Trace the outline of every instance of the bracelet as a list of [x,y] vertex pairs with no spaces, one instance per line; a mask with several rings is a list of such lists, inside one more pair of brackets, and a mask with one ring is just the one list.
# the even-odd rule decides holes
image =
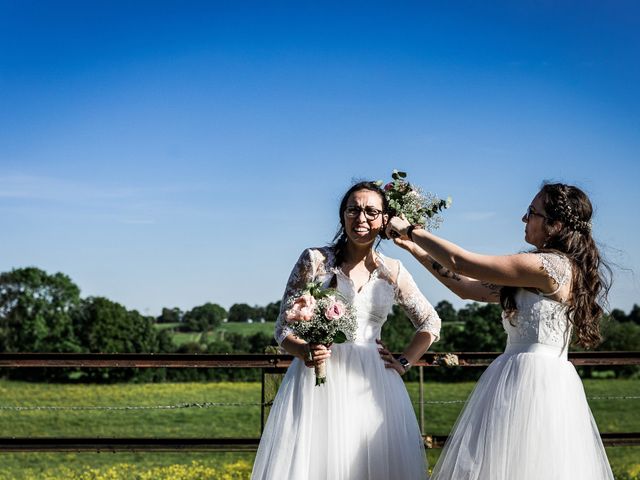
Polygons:
[[415,225],[410,225],[407,229],[406,233],[408,238],[412,241],[414,241],[412,235],[413,232],[415,228]]

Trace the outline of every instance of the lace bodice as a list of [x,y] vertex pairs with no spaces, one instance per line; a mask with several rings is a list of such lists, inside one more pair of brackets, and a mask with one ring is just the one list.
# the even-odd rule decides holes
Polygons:
[[306,249],[302,252],[290,275],[283,297],[280,314],[276,322],[275,337],[279,344],[292,332],[287,326],[283,315],[288,299],[312,281],[321,281],[326,288],[335,274],[337,278],[337,289],[356,307],[358,324],[356,343],[374,342],[380,335],[381,329],[394,304],[400,304],[418,331],[427,331],[439,338],[441,322],[437,312],[420,291],[409,273],[399,261],[377,254],[377,267],[366,284],[357,293],[351,279],[335,266],[335,259],[332,248],[328,247]]
[[558,348],[566,355],[571,336],[571,324],[567,315],[567,304],[547,297],[556,293],[571,280],[571,264],[568,258],[561,255],[549,253],[539,253],[541,267],[554,281],[557,286],[556,290],[546,295],[525,289],[518,289],[516,296],[517,311],[510,317],[503,313],[503,325],[508,334],[507,345],[538,343]]

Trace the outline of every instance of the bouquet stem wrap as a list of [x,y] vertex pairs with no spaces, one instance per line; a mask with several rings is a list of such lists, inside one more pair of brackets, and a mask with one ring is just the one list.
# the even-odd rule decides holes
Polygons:
[[315,365],[314,369],[315,375],[315,385],[318,386],[324,384],[326,381],[326,361],[318,365]]

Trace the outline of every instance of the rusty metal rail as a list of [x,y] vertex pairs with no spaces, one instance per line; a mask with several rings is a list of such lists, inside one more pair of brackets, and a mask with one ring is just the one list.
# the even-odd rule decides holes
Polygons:
[[[264,373],[283,373],[291,363],[292,357],[288,355],[250,354],[109,354],[69,353],[0,353],[0,368],[215,368],[258,368],[263,370],[262,421],[264,425],[264,408],[266,404],[264,396]],[[5,437],[0,439],[0,452],[15,452],[152,451],[159,452],[178,451],[256,451],[260,438],[115,438],[47,437],[31,438]],[[617,366],[640,365],[640,352],[571,352],[568,359],[577,366]],[[480,368],[488,366],[500,353],[494,352],[450,352],[456,355],[459,368]],[[640,446],[640,432],[620,433],[600,433],[605,446]],[[423,368],[443,368],[438,361],[446,353],[428,352],[415,365],[420,368],[421,387]],[[438,435],[423,435],[426,448],[442,448],[448,436]],[[423,425],[423,411],[419,414]]]
[[[83,367],[88,368],[267,368],[286,369],[293,358],[289,355],[255,354],[131,354],[127,353],[117,354],[95,353],[0,353],[0,368],[27,368],[42,367],[65,368]],[[640,352],[569,352],[569,360],[577,366],[615,366],[640,365]],[[501,352],[450,352],[457,356],[460,367],[487,367]],[[428,352],[414,365],[432,368],[442,368],[437,362],[446,352]]]
[[[209,452],[251,452],[257,450],[260,438],[108,438],[82,437],[20,438],[0,438],[0,452],[140,452],[167,452],[186,451]],[[600,433],[604,445],[609,447],[620,446],[640,446],[640,435],[636,433]],[[442,448],[449,436],[443,435],[424,435],[423,439],[426,448]]]

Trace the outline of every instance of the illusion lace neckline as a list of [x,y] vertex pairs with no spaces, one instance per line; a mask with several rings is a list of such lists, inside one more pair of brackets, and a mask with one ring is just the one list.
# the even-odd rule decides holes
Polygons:
[[361,285],[359,289],[355,289],[355,283],[351,277],[342,270],[342,267],[335,267],[332,269],[334,273],[341,276],[346,279],[349,283],[352,289],[355,294],[359,294],[363,292],[367,287],[369,285],[378,278],[380,273],[382,269],[386,269],[385,261],[382,255],[376,252],[374,255],[374,260],[376,267],[370,272],[369,277],[366,282]]

